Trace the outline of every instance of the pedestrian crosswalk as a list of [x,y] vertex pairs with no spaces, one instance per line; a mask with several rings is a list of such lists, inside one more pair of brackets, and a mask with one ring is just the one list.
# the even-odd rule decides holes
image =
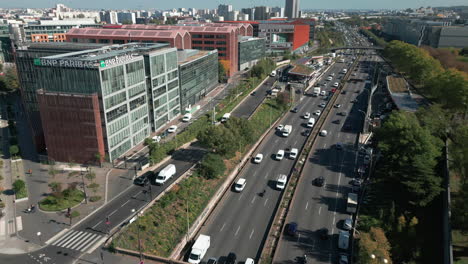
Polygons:
[[72,230],[63,236],[52,243],[51,245],[78,251],[85,252],[89,247],[93,245],[99,240],[103,238],[104,236],[93,233],[81,231]]

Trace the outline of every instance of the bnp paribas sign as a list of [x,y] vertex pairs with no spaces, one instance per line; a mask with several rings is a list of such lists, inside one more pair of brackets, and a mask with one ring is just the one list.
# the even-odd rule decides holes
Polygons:
[[34,65],[39,66],[65,67],[74,68],[95,68],[99,67],[103,68],[115,65],[122,64],[133,59],[135,55],[131,54],[127,54],[125,55],[112,57],[108,59],[104,60],[96,61],[74,60],[70,59],[58,59],[42,58],[38,58],[34,59]]

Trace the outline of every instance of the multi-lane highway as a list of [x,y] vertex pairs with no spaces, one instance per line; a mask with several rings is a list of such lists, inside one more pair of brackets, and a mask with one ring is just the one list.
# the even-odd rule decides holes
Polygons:
[[[317,110],[324,110],[319,105],[325,101],[323,96],[315,97],[303,96],[297,105],[298,113],[288,112],[280,122],[284,125],[292,125],[292,133],[287,137],[283,137],[274,129],[267,135],[263,142],[257,149],[254,154],[261,153],[265,156],[260,164],[248,163],[240,173],[237,178],[245,178],[247,182],[245,189],[240,193],[228,191],[218,206],[206,222],[200,233],[211,236],[211,245],[204,259],[215,257],[222,260],[231,252],[236,253],[238,261],[244,261],[247,257],[258,258],[267,232],[281,194],[275,187],[277,178],[279,174],[289,175],[295,161],[288,158],[288,151],[292,148],[300,149],[307,137],[303,135],[304,131],[311,128],[306,128],[307,121],[303,116],[306,112],[313,113]],[[322,88],[329,92],[333,83],[344,75],[340,73],[346,65],[341,63],[333,65],[324,78],[334,72],[334,80],[325,84]],[[285,159],[278,161],[272,157],[281,149],[286,151]],[[265,194],[261,196],[262,191],[265,190]],[[317,115],[311,115],[317,119]]]
[[[318,137],[314,144],[298,184],[295,195],[286,220],[288,223],[293,222],[298,223],[298,232],[296,236],[290,236],[282,234],[273,263],[292,263],[302,259],[305,253],[310,263],[333,263],[338,262],[339,255],[338,244],[338,230],[343,229],[344,219],[353,217],[346,212],[346,201],[347,193],[351,191],[350,181],[356,176],[356,166],[362,162],[358,158],[356,149],[357,135],[361,131],[370,89],[364,89],[365,82],[348,82],[343,89],[347,94],[341,94],[336,103],[341,104],[341,108],[333,108],[323,127],[329,134],[325,137]],[[361,66],[350,79],[367,80],[368,72]],[[325,183],[323,187],[314,186],[313,182],[316,177],[325,177]],[[328,229],[328,235],[320,235],[323,229]],[[344,117],[337,113],[347,113]],[[361,60],[366,60],[367,56],[363,56]],[[342,149],[336,147],[342,145]],[[355,99],[358,102],[352,103]],[[360,66],[364,65],[361,61]]]

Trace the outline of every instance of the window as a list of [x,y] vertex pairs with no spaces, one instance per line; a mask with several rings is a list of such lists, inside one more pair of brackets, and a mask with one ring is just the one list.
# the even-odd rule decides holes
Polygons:
[[153,97],[157,97],[165,93],[166,91],[166,85],[163,86],[158,88],[153,91]]
[[166,54],[166,70],[169,71],[177,68],[178,64],[177,55],[176,51],[174,51]]
[[214,43],[214,41],[204,41],[204,44],[213,45]]
[[204,38],[208,38],[211,39],[215,38],[215,35],[204,35]]
[[224,47],[218,47],[217,49],[220,51],[226,51],[226,48]]
[[203,44],[203,41],[198,40],[194,40],[193,42],[192,40],[192,44]]
[[226,42],[224,41],[216,41],[216,44],[219,45],[226,45]]
[[165,72],[165,66],[164,55],[159,55],[151,57],[150,62],[151,60],[151,76],[156,76],[161,74]]
[[123,68],[122,66],[116,66],[102,71],[101,74],[103,89],[103,94],[106,95],[110,94],[119,90],[125,87],[125,80]]
[[140,97],[135,99],[130,102],[130,109],[133,110],[141,106],[142,105],[144,105],[146,101],[146,95],[144,95]]
[[226,35],[216,35],[216,38],[219,39],[226,39]]
[[105,100],[106,109],[109,109],[127,100],[125,91],[122,92],[107,98]]
[[165,83],[165,76],[160,76],[162,77],[155,78],[152,80],[153,84],[153,88],[161,85]]
[[192,34],[192,39],[195,38],[202,38],[203,36],[199,34]]
[[108,122],[110,122],[124,115],[128,112],[127,105],[125,104],[111,111],[106,113],[107,121]]
[[178,87],[178,80],[174,80],[176,81],[173,81],[167,85],[168,87],[168,91],[172,91],[171,90]]
[[145,76],[143,60],[139,60],[131,63],[126,64],[127,79],[128,83],[127,86],[131,86],[137,83],[141,82],[145,80]]
[[178,77],[178,71],[175,71],[171,72],[167,74],[168,78],[168,81],[170,81]]
[[145,92],[146,88],[146,84],[144,83],[143,83],[129,89],[128,94],[129,98],[131,98],[144,92]]

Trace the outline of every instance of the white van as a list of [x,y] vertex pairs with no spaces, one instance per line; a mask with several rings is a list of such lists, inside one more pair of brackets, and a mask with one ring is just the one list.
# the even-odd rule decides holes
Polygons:
[[165,167],[165,168],[161,170],[156,178],[155,183],[158,185],[162,185],[168,180],[174,176],[176,172],[176,168],[174,164],[170,164]]
[[285,188],[287,180],[287,176],[283,174],[280,174],[277,179],[276,188],[280,190],[283,190]]
[[223,122],[225,122],[230,118],[231,114],[232,113],[228,113],[224,114],[221,120],[221,122],[225,123]]
[[315,118],[310,118],[308,121],[307,126],[308,128],[312,128],[314,126],[315,122]]
[[292,159],[296,159],[298,154],[298,149],[296,148],[292,148],[289,153],[289,158]]
[[347,69],[343,69],[342,71],[345,75],[347,73]]

